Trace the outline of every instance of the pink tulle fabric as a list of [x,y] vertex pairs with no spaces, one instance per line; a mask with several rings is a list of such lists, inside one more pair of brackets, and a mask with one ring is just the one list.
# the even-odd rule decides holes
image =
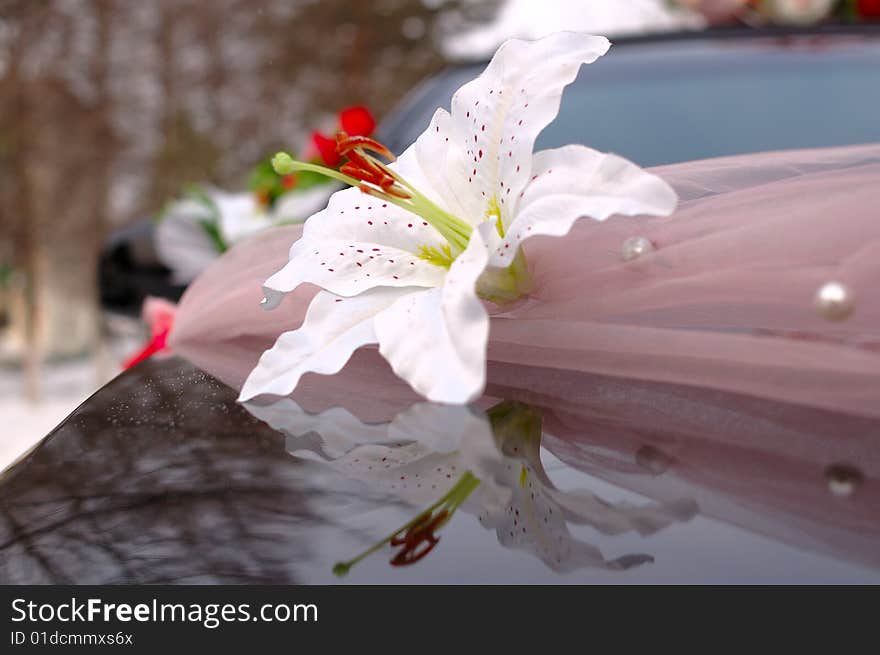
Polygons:
[[[582,471],[663,503],[687,497],[697,502],[702,514],[796,546],[876,566],[880,565],[880,455],[877,448],[877,420],[701,388],[580,375],[575,382],[557,378],[554,389],[546,389],[538,408],[542,410],[544,434],[542,445],[566,463]],[[829,483],[839,465],[857,465],[858,475],[852,495],[843,498],[831,492]],[[571,403],[571,385],[576,384],[578,403]]]
[[[535,237],[524,245],[534,283],[532,293],[509,307],[493,307],[488,356],[488,388],[537,395],[556,378],[595,374],[710,389],[880,418],[880,144],[829,149],[767,153],[693,162],[653,169],[675,187],[682,201],[677,212],[669,218],[614,217],[602,223],[582,219],[566,238]],[[298,226],[273,229],[233,248],[192,284],[181,301],[169,342],[173,349],[233,386],[239,387],[262,353],[281,332],[297,328],[316,289],[305,285],[287,296],[279,308],[267,313],[259,308],[262,282],[286,262],[290,245],[302,232]],[[366,348],[341,372],[350,382],[350,393],[366,393],[375,407],[384,395],[399,395],[402,387],[374,349]],[[815,311],[814,296],[820,285],[832,280],[844,283],[856,294],[856,309],[846,321],[832,322]],[[657,250],[628,263],[621,260],[621,244],[632,236],[648,237]],[[297,393],[314,395],[316,402],[333,404],[333,397],[321,397],[319,376],[307,375]]]

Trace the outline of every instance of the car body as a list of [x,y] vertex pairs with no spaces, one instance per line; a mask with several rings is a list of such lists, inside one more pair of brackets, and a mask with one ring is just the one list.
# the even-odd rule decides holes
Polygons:
[[[561,391],[535,400],[534,412],[542,418],[541,473],[535,461],[498,449],[497,462],[511,463],[515,484],[499,484],[510,507],[508,523],[489,521],[479,508],[465,507],[438,534],[441,538],[427,557],[411,567],[388,566],[388,549],[360,563],[345,580],[359,583],[880,583],[880,464],[876,420],[683,385],[661,384],[584,374],[573,380],[560,380]],[[22,582],[334,582],[333,567],[413,518],[426,505],[403,469],[380,475],[344,473],[345,442],[366,435],[378,434],[371,448],[385,448],[399,459],[400,449],[438,431],[441,442],[420,458],[439,457],[438,474],[453,475],[443,431],[456,422],[425,419],[420,406],[401,408],[398,414],[375,418],[384,404],[358,399],[370,418],[359,418],[355,409],[302,412],[299,407],[247,408],[235,402],[235,392],[209,374],[178,358],[154,358],[122,374],[74,412],[25,460],[3,474],[0,480],[0,580]],[[734,32],[624,41],[601,63],[585,69],[567,96],[558,123],[542,135],[539,148],[574,141],[617,152],[646,166],[758,150],[880,141],[880,123],[875,119],[880,94],[880,39],[876,29]],[[451,92],[481,66],[452,67],[427,82],[385,123],[383,139],[397,152],[417,137],[436,107],[448,105]],[[582,385],[596,400],[574,407],[566,401],[564,389]],[[566,522],[547,531],[553,508],[565,507]],[[548,534],[566,545],[564,551],[545,548]],[[393,465],[377,456],[378,474]],[[555,561],[547,552],[578,557]]]

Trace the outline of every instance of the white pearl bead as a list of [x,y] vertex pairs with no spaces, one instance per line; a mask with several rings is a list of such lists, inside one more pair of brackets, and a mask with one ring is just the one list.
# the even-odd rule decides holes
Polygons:
[[845,285],[839,282],[831,281],[821,286],[816,293],[814,302],[817,310],[822,316],[829,320],[838,321],[847,319],[855,308],[855,300],[853,292]]
[[845,465],[837,464],[827,467],[825,473],[826,483],[831,494],[838,497],[849,497],[860,487],[863,481],[863,475],[858,469]]
[[647,253],[651,252],[655,249],[653,243],[645,237],[641,236],[635,236],[627,239],[623,242],[621,250],[621,256],[624,261],[631,261]]

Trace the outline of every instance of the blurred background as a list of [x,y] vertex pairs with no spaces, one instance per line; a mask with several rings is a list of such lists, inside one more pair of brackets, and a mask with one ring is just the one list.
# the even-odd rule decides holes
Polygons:
[[[315,129],[332,134],[341,108],[364,105],[379,120],[396,151],[425,125],[394,118],[403,103],[428,116],[457,85],[476,75],[502,40],[514,36],[534,38],[564,28],[638,40],[645,35],[690,33],[706,29],[756,30],[806,26],[828,19],[846,23],[880,18],[879,0],[403,0],[0,0],[0,418],[0,465],[43,436],[90,393],[120,371],[120,363],[141,347],[148,333],[134,316],[102,309],[99,269],[110,238],[125,239],[130,251],[141,246],[124,229],[153,219],[192,182],[238,191],[247,189],[255,166],[278,148],[302,153]],[[584,110],[609,117],[623,110],[572,104],[561,141],[578,140],[620,151],[644,164],[734,152],[720,148],[668,154],[663,143],[656,157],[626,151],[626,141],[602,142],[611,132],[599,121],[594,135],[579,134]],[[621,88],[618,79],[644,91],[683,82],[694,97],[722,97],[680,76],[658,84],[655,69],[647,86],[636,74],[663,57],[621,57],[621,68],[611,68],[605,90]],[[705,61],[706,51],[676,52],[671,67]],[[699,118],[697,102],[689,116],[667,102],[666,108],[690,130]],[[876,121],[876,102],[837,122]],[[632,94],[613,101],[631,109],[649,107],[653,99]],[[828,143],[854,143],[864,139],[854,133],[832,138]],[[776,146],[826,145],[795,137]],[[849,49],[841,55],[845,66],[863,65]],[[717,69],[703,67],[700,80],[717,79]],[[437,76],[455,61],[458,73]],[[652,133],[664,133],[648,122],[637,121]],[[802,87],[815,89],[815,80],[804,77]],[[679,145],[703,142],[669,137]],[[790,81],[791,59],[781,60]],[[704,116],[715,117],[718,108],[705,108]],[[820,95],[840,99],[839,89]],[[811,41],[810,53],[823,48]],[[752,123],[761,123],[760,107]],[[419,83],[433,77],[434,86]]]
[[443,66],[442,35],[491,18],[497,2],[386,0],[363,2],[344,0],[0,0],[0,414],[3,418],[0,441],[10,443],[16,434],[42,436],[94,388],[118,372],[120,362],[144,335],[135,331],[129,339],[111,338],[100,309],[97,279],[99,253],[108,235],[119,226],[156,213],[188,183],[210,183],[229,188],[243,188],[256,161],[279,148],[299,150],[313,127],[325,124],[340,107],[363,103],[380,119],[422,78]]

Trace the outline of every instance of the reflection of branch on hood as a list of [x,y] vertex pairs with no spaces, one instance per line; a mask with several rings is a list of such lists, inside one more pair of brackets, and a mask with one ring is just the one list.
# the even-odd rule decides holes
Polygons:
[[[309,556],[309,546],[299,535],[322,524],[308,508],[309,487],[302,465],[285,456],[280,437],[235,405],[233,392],[192,367],[167,361],[144,363],[110,384],[70,417],[29,459],[7,473],[0,494],[0,578],[4,583],[295,583],[296,565]],[[341,505],[355,502],[340,494],[335,500]]]
[[[611,504],[586,491],[562,492],[551,483],[540,461],[541,413],[519,403],[502,402],[483,414],[467,407],[417,403],[386,423],[366,424],[341,407],[314,414],[303,412],[293,400],[283,399],[269,406],[247,405],[252,413],[288,435],[287,450],[300,457],[319,460],[347,478],[354,479],[411,504],[430,507],[411,522],[359,556],[337,568],[343,572],[366,555],[388,543],[409,548],[425,539],[432,549],[438,538],[434,533],[449,521],[458,507],[476,516],[484,527],[495,530],[499,542],[506,547],[530,551],[554,570],[565,571],[586,567],[624,569],[652,560],[651,556],[638,553],[607,561],[596,547],[575,538],[568,529],[568,523],[589,525],[604,534],[618,534],[632,530],[647,535],[677,521],[690,519],[696,509],[692,502],[647,505]],[[397,555],[395,564],[408,559]],[[479,484],[466,484],[475,477]]]

